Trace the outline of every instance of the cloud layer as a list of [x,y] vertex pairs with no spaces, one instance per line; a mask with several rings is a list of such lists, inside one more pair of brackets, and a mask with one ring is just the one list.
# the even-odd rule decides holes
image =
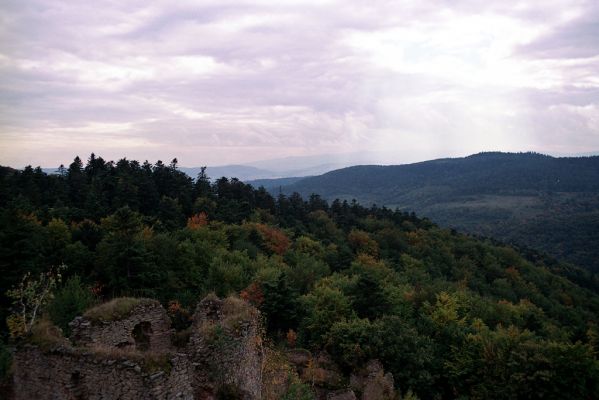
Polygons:
[[108,158],[170,159],[177,156],[183,165],[240,163],[277,157],[364,151],[393,151],[402,162],[488,150],[533,150],[552,153],[596,152],[599,146],[599,7],[594,0],[500,1],[307,1],[99,1],[7,0],[0,8],[0,164],[19,166],[31,163],[53,166],[93,151]]

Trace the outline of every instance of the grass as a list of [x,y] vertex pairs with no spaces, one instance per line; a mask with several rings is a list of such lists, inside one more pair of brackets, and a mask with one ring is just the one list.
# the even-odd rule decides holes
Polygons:
[[130,349],[116,348],[111,346],[99,345],[95,345],[85,349],[86,351],[90,351],[96,358],[107,360],[115,360],[130,361],[140,365],[140,366],[144,372],[151,373],[162,371],[170,373],[172,366],[170,360],[170,354],[160,353],[149,351],[141,352],[135,349]]
[[61,346],[68,346],[69,344],[68,340],[64,338],[60,329],[56,326],[47,318],[44,318],[40,320],[32,327],[30,336],[28,338],[28,342],[37,346],[44,350],[49,350]]
[[[235,343],[235,338],[244,334],[243,329],[246,324],[250,324],[257,319],[259,315],[257,310],[247,302],[237,297],[230,296],[222,301],[222,319],[216,321],[208,320],[204,321],[198,328],[200,334],[206,341],[210,345],[224,350]],[[210,300],[218,300],[218,297],[214,296]]]
[[85,317],[94,322],[116,321],[127,317],[136,306],[156,303],[155,300],[144,298],[120,297],[122,298],[117,298],[87,310],[84,314]]
[[249,322],[257,318],[258,316],[257,310],[247,302],[237,297],[230,296],[223,300],[223,309],[222,307],[223,316],[222,325],[230,330],[237,331],[243,322]]

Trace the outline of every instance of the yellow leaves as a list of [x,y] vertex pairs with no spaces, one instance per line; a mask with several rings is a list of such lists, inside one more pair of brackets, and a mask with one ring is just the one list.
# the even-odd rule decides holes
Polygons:
[[300,236],[295,242],[294,246],[297,251],[317,257],[321,258],[325,252],[321,243],[306,236]]
[[367,232],[355,229],[352,229],[348,236],[348,241],[353,250],[358,254],[362,253],[374,257],[378,257],[379,251],[379,247],[377,242],[371,238]]
[[12,314],[7,317],[6,321],[10,336],[13,339],[18,339],[22,338],[26,335],[27,329],[26,325],[25,320],[21,315]]
[[431,319],[436,323],[440,325],[445,325],[451,323],[464,324],[464,318],[460,319],[458,313],[458,301],[456,295],[447,293],[443,291],[437,294],[435,304],[430,315]]

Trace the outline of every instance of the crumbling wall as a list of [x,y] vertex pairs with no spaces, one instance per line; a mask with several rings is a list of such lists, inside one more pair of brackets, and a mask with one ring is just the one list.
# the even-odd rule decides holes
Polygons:
[[193,331],[190,340],[188,352],[195,371],[195,384],[197,397],[204,393],[215,393],[221,390],[227,390],[243,399],[260,399],[262,382],[262,342],[260,332],[259,314],[257,310],[241,300],[233,298],[222,300],[210,295],[198,304],[194,317]]
[[40,400],[87,399],[91,400],[110,399],[132,400],[137,399],[194,399],[187,359],[176,355],[168,360],[169,367],[164,370],[152,371],[142,362],[138,362],[125,358],[102,356],[88,352],[81,352],[76,349],[61,348],[50,351],[43,351],[33,346],[24,346],[15,355],[14,385],[15,400]]
[[133,308],[129,314],[121,319],[106,321],[95,321],[85,317],[78,317],[70,324],[72,331],[71,337],[74,343],[79,346],[89,346],[112,347],[127,349],[136,349],[141,351],[166,352],[172,350],[171,339],[173,332],[170,327],[171,322],[165,310],[158,301],[144,301]]

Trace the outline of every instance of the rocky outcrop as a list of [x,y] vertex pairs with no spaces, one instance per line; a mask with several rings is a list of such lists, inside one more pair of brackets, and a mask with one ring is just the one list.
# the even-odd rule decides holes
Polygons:
[[385,373],[382,364],[377,360],[372,360],[367,363],[366,367],[357,373],[351,375],[350,380],[350,387],[357,392],[362,394],[361,399],[364,400],[392,400],[396,398],[396,395],[394,387],[394,380],[391,373]]

